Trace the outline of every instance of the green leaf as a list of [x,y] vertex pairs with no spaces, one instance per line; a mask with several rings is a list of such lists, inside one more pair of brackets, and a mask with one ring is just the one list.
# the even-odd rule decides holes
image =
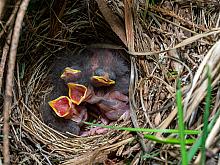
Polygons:
[[[159,138],[153,135],[151,135],[145,134],[144,136],[146,139],[154,141],[158,143],[169,144],[181,144],[181,139],[169,138]],[[185,140],[185,144],[191,144],[195,143],[195,139],[185,139],[184,142]]]
[[[178,134],[179,132],[179,130],[173,129],[152,129],[142,128],[138,128],[122,127],[112,126],[100,124],[96,124],[88,122],[83,122],[88,125],[101,127],[106,128],[117,130],[122,130],[132,132],[143,132],[156,133],[160,132],[161,133],[169,133]],[[185,134],[198,135],[200,132],[201,134],[201,131],[195,130],[185,130]]]
[[183,165],[187,165],[187,155],[186,148],[185,133],[184,126],[185,128],[184,124],[182,102],[181,85],[180,81],[178,78],[177,85],[177,89],[178,87],[176,94],[177,103],[178,115],[178,123],[179,131],[180,141],[181,149],[182,163]]

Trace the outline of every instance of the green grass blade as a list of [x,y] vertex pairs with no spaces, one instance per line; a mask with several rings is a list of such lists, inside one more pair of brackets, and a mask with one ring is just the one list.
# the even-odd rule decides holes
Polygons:
[[190,163],[190,162],[195,155],[196,153],[199,149],[201,146],[202,155],[202,159],[201,164],[205,164],[205,142],[207,138],[208,133],[210,132],[214,125],[220,114],[220,109],[218,110],[213,118],[209,124],[208,123],[208,119],[210,106],[211,100],[211,78],[209,68],[208,69],[207,73],[208,81],[208,85],[207,89],[206,102],[204,116],[204,125],[202,134],[188,152],[188,163]]
[[[190,162],[195,155],[199,149],[202,143],[202,137],[201,135],[198,139],[193,145],[190,149],[187,154],[188,156],[188,163],[190,163]],[[208,126],[208,133],[210,132],[217,120],[220,114],[220,108],[216,113],[211,121]]]
[[[144,137],[145,138],[149,140],[150,140],[154,141],[158,143],[169,144],[181,144],[181,140],[180,139],[170,138],[159,138],[153,135],[151,135],[145,134]],[[185,144],[189,144],[187,145],[195,143],[195,139],[186,139],[185,142]]]
[[[88,125],[101,127],[106,128],[117,130],[122,130],[132,132],[143,132],[156,133],[160,132],[161,133],[169,133],[178,134],[179,132],[179,130],[175,129],[154,129],[140,128],[136,128],[122,127],[112,126],[100,124],[96,124],[88,122],[83,122]],[[185,130],[185,134],[196,135],[197,135],[201,133],[201,131],[195,130]]]
[[202,153],[201,162],[202,165],[205,165],[206,156],[205,151],[205,144],[208,134],[208,125],[209,111],[211,103],[211,74],[208,66],[207,69],[208,85],[207,90],[205,109],[203,123],[204,123],[202,137],[201,152]]
[[154,157],[158,157],[156,156],[160,155],[160,150],[158,149],[156,150],[155,150],[149,153],[143,153],[145,154],[141,157],[144,159],[149,159]]
[[143,14],[143,20],[145,23],[146,20],[147,12],[149,5],[149,0],[145,0],[145,8]]
[[177,89],[178,87],[176,94],[177,103],[178,115],[178,123],[179,131],[180,141],[181,149],[182,163],[183,165],[187,165],[187,154],[186,149],[185,134],[184,119],[183,114],[182,101],[181,86],[180,81],[178,78],[177,85]]

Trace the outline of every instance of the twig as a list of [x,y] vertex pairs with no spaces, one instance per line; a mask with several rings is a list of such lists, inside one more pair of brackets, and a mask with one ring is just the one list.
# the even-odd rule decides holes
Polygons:
[[157,7],[153,6],[150,6],[149,9],[154,12],[156,11],[157,12],[161,13],[163,15],[172,17],[178,20],[182,23],[186,23],[185,24],[189,26],[187,27],[194,27],[204,32],[208,31],[208,29],[206,29],[203,25],[199,25],[195,24],[192,22],[188,20],[187,20],[180,16],[175,14],[173,11],[169,11],[168,9],[162,8],[158,6]]
[[145,118],[150,127],[150,128],[154,128],[154,127],[150,120],[149,115],[147,112],[147,110],[144,103],[143,90],[144,83],[143,85],[144,80],[143,82],[142,80],[142,84],[140,86],[140,101],[142,106],[142,110],[143,108]]
[[[137,75],[135,61],[134,57],[131,57],[131,69],[130,78],[129,93],[129,97],[130,113],[132,122],[135,128],[139,128],[139,125],[137,120],[137,116],[135,110],[137,110],[134,96],[135,82],[137,78]],[[125,8],[125,25],[127,41],[127,46],[129,51],[134,51],[134,30],[133,25],[132,6],[132,1],[126,0],[124,0]],[[144,139],[142,134],[137,132],[138,138],[139,136],[139,141],[141,145],[144,152],[148,151],[147,150],[146,143],[145,145]],[[134,5],[136,5],[135,3]]]
[[15,4],[14,10],[13,10],[11,15],[8,20],[4,26],[4,31],[3,29],[0,33],[0,39],[4,33],[7,32],[8,26],[10,30],[10,27],[14,22],[15,17],[17,13],[19,6],[19,5],[21,2],[21,0],[20,0],[16,2],[18,3]]
[[9,45],[11,41],[12,32],[11,30],[9,34],[8,34],[6,42],[3,48],[3,50],[0,66],[0,94],[2,93],[1,88],[2,90],[2,82],[4,70],[7,57],[9,50]]
[[21,4],[17,15],[13,33],[12,38],[10,50],[8,65],[7,77],[6,82],[6,87],[4,101],[4,106],[3,110],[4,120],[3,135],[4,133],[3,144],[3,152],[4,164],[6,165],[10,164],[10,160],[9,143],[9,138],[8,140],[9,132],[9,117],[11,109],[12,96],[13,78],[15,65],[17,50],[19,40],[20,32],[22,25],[23,20],[25,12],[29,3],[29,0],[23,0]]
[[50,31],[49,33],[51,38],[53,38],[59,30],[60,28],[60,24],[65,27],[66,25],[62,23],[60,19],[63,17],[65,8],[66,8],[67,0],[62,1],[58,0],[54,0],[51,10],[50,27]]
[[124,26],[120,19],[116,16],[108,6],[107,1],[103,0],[96,0],[97,3],[99,8],[105,19],[111,27],[111,28],[115,33],[121,40],[126,46],[127,44],[127,43],[125,31]]
[[148,12],[150,15],[155,16],[160,19],[169,23],[180,28],[193,34],[198,34],[198,33],[189,29],[174,22],[170,21],[169,20],[162,17],[158,15],[151,12]]
[[6,2],[6,0],[0,0],[0,20],[1,20],[3,16],[3,12]]

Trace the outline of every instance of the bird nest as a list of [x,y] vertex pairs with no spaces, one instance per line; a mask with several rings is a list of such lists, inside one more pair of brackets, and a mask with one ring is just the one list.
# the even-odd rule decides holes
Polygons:
[[[70,137],[66,136],[44,124],[40,115],[40,105],[43,99],[51,90],[51,85],[47,84],[48,74],[48,66],[45,65],[44,62],[37,63],[35,67],[30,70],[32,70],[31,77],[22,90],[28,92],[23,94],[25,97],[22,98],[20,110],[21,109],[22,113],[22,128],[26,131],[32,136],[34,141],[37,140],[36,144],[40,143],[44,145],[40,147],[44,150],[46,148],[52,150],[51,155],[60,155],[60,160],[73,158],[77,156],[77,160],[79,155],[83,155],[84,159],[89,162],[88,158],[97,157],[101,153],[102,156],[106,156],[109,151],[114,151],[116,147],[115,142],[120,138],[120,145],[128,143],[127,137],[129,137],[127,133],[120,133],[119,131],[109,130],[108,133],[100,135],[86,137],[74,136]],[[118,123],[118,125],[124,126],[129,124],[130,122],[125,123]],[[103,152],[108,152],[104,154]],[[85,163],[85,160],[82,162]]]
[[[23,96],[21,100],[20,108],[22,112],[21,121],[22,119],[22,128],[35,138],[31,140],[37,140],[36,144],[40,142],[40,146],[42,149],[46,148],[52,151],[50,155],[59,155],[59,160],[66,159],[74,159],[68,161],[75,161],[76,157],[78,164],[81,160],[83,164],[90,161],[94,162],[106,159],[109,153],[115,151],[120,146],[124,145],[133,140],[127,132],[123,132],[111,130],[104,134],[84,137],[81,137],[76,135],[70,134],[70,136],[62,134],[62,133],[53,129],[46,125],[42,119],[41,113],[42,109],[42,102],[45,102],[45,97],[50,94],[53,87],[48,79],[50,79],[50,65],[45,59],[44,61],[40,60],[34,66],[30,68],[30,73],[31,77],[27,79],[24,86],[22,85]],[[115,121],[113,125],[124,126],[131,126],[131,121],[119,122]],[[80,50],[77,48],[76,52]],[[81,158],[78,157],[81,156]]]
[[[96,162],[107,163],[120,163],[125,164],[127,160],[132,164],[136,162],[146,160],[151,163],[166,163],[177,164],[180,157],[179,147],[165,144],[153,143],[143,138],[142,133],[130,133],[126,131],[110,130],[105,134],[84,137],[74,136],[68,137],[46,125],[43,121],[40,112],[41,102],[52,91],[52,86],[48,81],[48,77],[52,63],[51,59],[58,55],[58,51],[68,48],[73,52],[78,52],[88,45],[99,48],[118,49],[123,50],[128,57],[131,66],[129,94],[131,120],[125,121],[116,121],[113,125],[131,127],[154,128],[177,128],[177,123],[176,119],[177,113],[175,94],[177,77],[181,80],[184,101],[185,119],[189,129],[200,129],[202,125],[202,111],[207,83],[205,71],[205,66],[209,64],[212,80],[213,96],[215,100],[211,109],[210,120],[219,107],[219,67],[220,62],[219,51],[219,29],[212,29],[219,25],[218,11],[213,4],[218,2],[178,1],[174,2],[166,1],[156,4],[149,4],[140,2],[134,3],[124,3],[119,0],[107,1],[103,0],[89,1],[77,1],[73,2],[66,0],[63,4],[57,0],[52,5],[48,2],[30,1],[27,15],[25,19],[17,55],[17,63],[13,93],[13,100],[10,127],[10,147],[13,161],[17,163],[44,163],[49,164],[53,163],[74,164],[91,164]],[[6,29],[10,38],[10,27],[14,24],[8,24]],[[160,132],[155,135],[161,138]]]

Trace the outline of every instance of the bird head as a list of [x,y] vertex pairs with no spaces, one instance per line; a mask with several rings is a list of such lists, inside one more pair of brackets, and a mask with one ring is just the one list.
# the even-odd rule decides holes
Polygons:
[[66,67],[63,72],[61,76],[59,77],[62,79],[66,81],[67,82],[71,82],[75,81],[81,77],[81,71],[79,70],[73,69],[69,67]]
[[99,68],[95,70],[93,76],[91,78],[91,82],[93,86],[98,87],[106,86],[110,86],[115,84],[116,76],[114,72],[110,71],[106,72],[104,69],[100,68]]

